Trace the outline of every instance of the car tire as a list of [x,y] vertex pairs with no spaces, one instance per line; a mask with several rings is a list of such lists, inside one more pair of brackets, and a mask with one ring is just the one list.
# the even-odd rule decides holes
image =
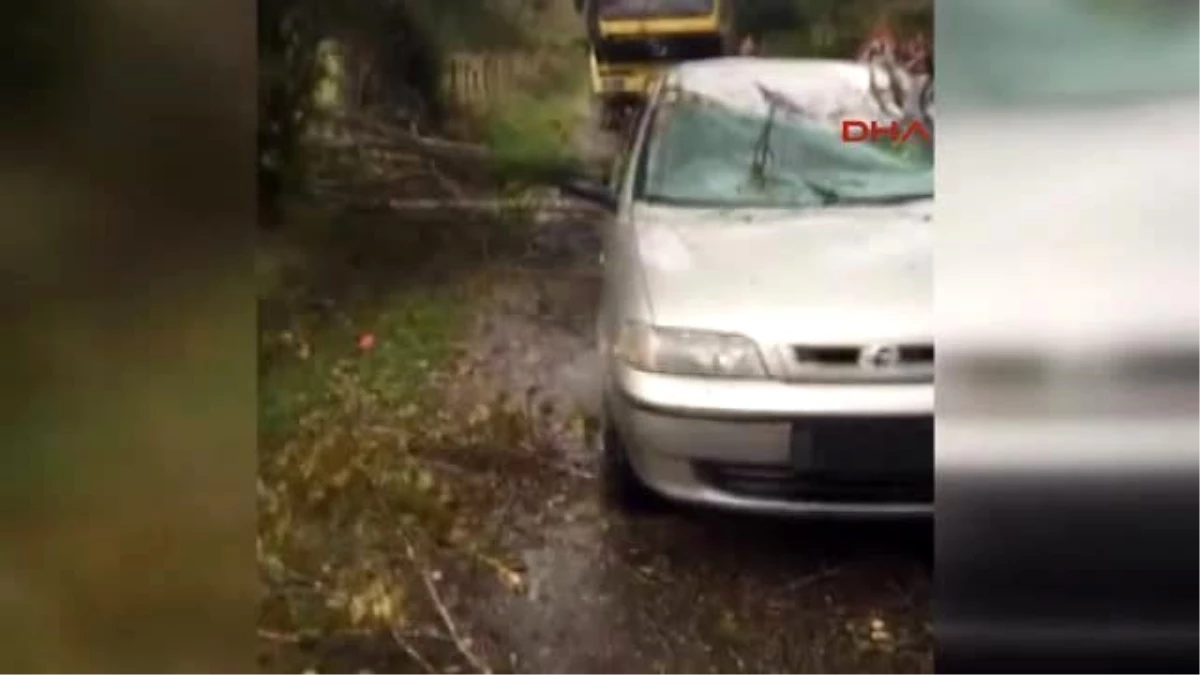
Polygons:
[[602,434],[602,464],[601,480],[605,500],[608,505],[621,511],[632,514],[642,514],[660,512],[666,505],[665,500],[645,484],[638,476],[629,462],[627,448],[617,432],[611,425],[605,424]]

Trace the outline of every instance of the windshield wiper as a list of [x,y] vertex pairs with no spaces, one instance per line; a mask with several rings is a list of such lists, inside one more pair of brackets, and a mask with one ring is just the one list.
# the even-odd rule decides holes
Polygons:
[[859,204],[866,205],[893,205],[925,200],[933,198],[933,192],[927,193],[914,193],[871,196],[841,197],[834,200],[836,204],[853,205]]
[[[781,109],[792,114],[804,116],[803,109],[789,98],[756,82],[756,86],[768,105],[767,116],[753,150],[753,157],[750,169],[751,178],[761,189],[765,190],[769,179],[767,172],[768,165],[772,163],[775,157],[771,142],[777,111]],[[821,198],[824,205],[831,204],[839,200],[837,192],[808,180],[801,176],[795,176],[803,185]]]
[[751,168],[752,176],[761,183],[766,183],[766,167],[774,158],[774,153],[771,147],[771,140],[777,111],[782,109],[786,112],[802,115],[803,111],[798,105],[785,96],[764,86],[760,83],[755,83],[758,90],[766,102],[768,107],[767,116],[755,146]]
[[771,134],[773,130],[775,111],[775,107],[771,106],[766,120],[761,130],[753,150],[752,161],[750,169],[752,179],[764,187],[767,181],[766,166],[773,161],[775,155],[771,147]]

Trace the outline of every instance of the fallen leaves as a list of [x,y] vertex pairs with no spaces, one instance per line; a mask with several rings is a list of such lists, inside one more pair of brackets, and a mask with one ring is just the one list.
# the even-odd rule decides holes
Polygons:
[[735,615],[730,611],[725,609],[721,614],[718,624],[718,630],[723,634],[729,637],[734,636],[738,633],[739,627]]
[[865,651],[881,652],[888,654],[893,653],[900,644],[885,618],[873,614],[869,619],[862,621],[851,620],[846,622],[845,627],[850,634],[858,650]]
[[874,642],[882,644],[890,644],[895,641],[892,633],[887,629],[886,624],[883,620],[879,618],[871,619],[869,637]]
[[347,608],[351,625],[360,626],[368,621],[389,626],[403,626],[406,617],[397,610],[403,606],[404,596],[402,586],[390,586],[381,579],[374,579],[365,589],[350,597]]
[[[353,405],[310,426],[313,437],[299,440],[274,456],[260,482],[260,500],[269,506],[268,519],[274,522],[286,515],[292,526],[281,530],[263,523],[266,541],[259,560],[278,579],[280,558],[289,559],[307,549],[320,558],[333,557],[320,564],[326,587],[312,591],[324,600],[325,618],[305,614],[304,623],[329,626],[330,635],[352,629],[365,636],[387,629],[396,645],[422,670],[447,672],[447,663],[434,668],[427,659],[421,641],[412,637],[413,631],[399,630],[416,610],[404,587],[421,587],[421,579],[400,580],[407,573],[392,566],[376,547],[386,546],[388,538],[382,528],[390,522],[393,543],[397,511],[411,515],[399,518],[402,531],[421,534],[419,541],[444,544],[473,536],[455,519],[446,499],[441,474],[424,456],[435,460],[443,448],[478,440],[462,430],[462,420],[431,401],[413,403],[401,413],[422,424],[406,424],[403,439],[385,420],[396,415],[367,398],[359,396]],[[445,582],[442,570],[428,570],[422,574],[427,591],[422,594],[432,601],[451,641],[474,672],[488,667],[475,651],[472,641],[457,628],[435,585]],[[528,583],[519,569],[487,555],[481,557],[503,587],[514,593],[523,593]],[[486,438],[490,425],[510,425],[509,413],[490,410],[474,433]],[[358,386],[351,369],[342,368],[337,376],[348,391]],[[343,415],[349,408],[354,414],[351,419]],[[427,614],[422,621],[437,621]]]
[[406,538],[404,544],[404,550],[411,565],[423,579],[427,592],[427,596],[434,605],[442,621],[445,628],[462,657],[478,672],[490,675],[492,671],[486,663],[472,650],[473,641],[469,638],[463,635],[456,621],[443,600],[435,582],[433,575],[426,569],[416,553],[412,542]]
[[514,593],[523,593],[527,588],[526,580],[523,574],[495,557],[476,551],[475,556],[493,570],[501,584],[508,590]]

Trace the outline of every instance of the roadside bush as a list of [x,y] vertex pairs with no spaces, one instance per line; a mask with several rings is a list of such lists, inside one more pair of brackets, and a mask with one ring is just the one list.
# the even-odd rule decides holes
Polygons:
[[532,182],[578,169],[581,161],[578,150],[578,134],[589,132],[587,123],[590,103],[586,63],[577,49],[543,56],[547,63],[537,80],[497,100],[486,113],[483,139],[495,155],[497,173],[513,182]]
[[922,32],[931,36],[933,32],[933,0],[755,0],[751,2],[738,3],[736,17],[740,31],[763,36],[767,53],[774,55],[851,58],[870,33],[882,20],[904,35]]
[[[258,186],[264,224],[279,224],[282,195],[302,189],[306,173],[304,138],[312,125],[330,112],[355,113],[371,110],[407,117],[436,128],[445,121],[440,87],[444,54],[467,38],[484,36],[505,43],[520,39],[519,15],[495,3],[469,0],[260,0],[258,7],[259,112],[258,127]],[[327,100],[331,89],[337,91],[337,102]],[[320,92],[327,95],[323,105],[317,105]],[[336,76],[340,81],[333,87],[329,77]]]

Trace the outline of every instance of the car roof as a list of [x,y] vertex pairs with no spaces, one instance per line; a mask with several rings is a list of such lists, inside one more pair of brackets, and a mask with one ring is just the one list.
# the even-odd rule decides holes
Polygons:
[[807,77],[826,77],[866,71],[866,63],[844,59],[810,58],[766,58],[747,56],[730,56],[725,57],[687,61],[675,65],[672,70],[687,82],[699,86],[731,77],[759,77],[782,78]]
[[[780,93],[788,99],[802,104],[805,109],[820,117],[830,117],[848,113],[879,114],[870,96],[870,72],[867,65],[856,61],[832,59],[774,59],[751,57],[725,57],[686,62],[666,71],[667,85],[752,112],[765,112],[768,105],[758,86]],[[881,74],[881,84],[886,83],[886,76]]]

